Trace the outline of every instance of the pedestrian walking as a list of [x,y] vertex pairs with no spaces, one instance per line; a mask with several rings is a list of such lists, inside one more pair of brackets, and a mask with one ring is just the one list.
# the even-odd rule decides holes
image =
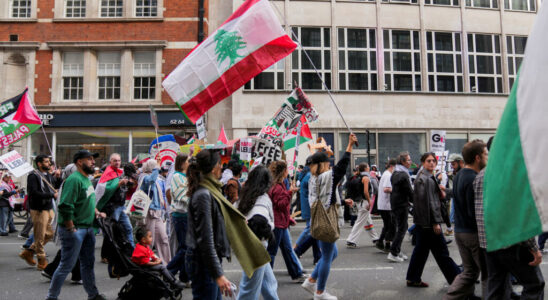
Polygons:
[[105,213],[100,213],[95,207],[96,202],[94,189],[88,176],[94,173],[94,158],[98,158],[98,154],[93,154],[86,150],[80,150],[72,158],[79,171],[69,176],[64,184],[58,209],[59,236],[61,243],[61,261],[52,278],[46,300],[55,300],[59,295],[65,278],[73,268],[79,257],[83,284],[89,300],[105,300],[105,296],[100,294],[96,286],[94,270],[95,254],[95,234],[92,227],[94,219],[98,217],[106,217]]
[[27,180],[28,199],[31,212],[31,216],[34,228],[33,233],[33,237],[34,241],[28,249],[25,249],[18,255],[30,265],[34,266],[36,263],[33,258],[35,254],[38,260],[37,269],[41,271],[47,266],[46,254],[44,250],[44,245],[53,238],[54,232],[51,224],[55,215],[53,209],[54,198],[58,197],[57,190],[61,183],[60,174],[53,175],[49,173],[51,165],[50,157],[44,155],[38,155],[35,160],[36,164],[38,170],[34,170],[28,175]]
[[452,170],[452,174],[448,178],[448,187],[446,190],[446,196],[449,200],[449,206],[450,226],[448,226],[445,232],[445,235],[450,236],[454,234],[454,230],[453,229],[452,224],[455,224],[454,212],[455,212],[454,206],[453,191],[454,184],[453,183],[454,179],[458,173],[464,166],[464,161],[462,155],[458,153],[454,153],[449,156],[448,162],[450,163]]
[[288,175],[287,165],[285,161],[275,161],[270,164],[269,168],[273,178],[272,186],[268,194],[273,204],[275,226],[274,231],[275,241],[269,245],[267,250],[271,257],[271,266],[273,266],[278,250],[280,248],[288,272],[294,282],[301,283],[306,279],[303,273],[301,264],[293,249],[291,239],[289,232],[290,221],[290,207],[292,194],[299,190],[293,183],[288,191],[283,181]]
[[[330,169],[329,158],[324,152],[318,152],[311,156],[311,177],[309,183],[309,201],[310,207],[316,201],[321,201],[321,204],[327,209],[332,205],[336,205],[337,199],[337,186],[344,177],[349,164],[353,145],[357,142],[357,138],[355,134],[350,134],[348,143],[345,154],[343,156],[333,169]],[[304,281],[302,285],[303,288],[314,295],[314,300],[337,300],[336,296],[329,294],[326,290],[326,284],[330,271],[332,262],[337,257],[337,248],[335,242],[331,242],[319,241],[321,251],[322,255],[311,276]],[[311,219],[311,226],[314,226],[314,219]]]
[[394,237],[395,231],[395,227],[391,212],[390,199],[390,195],[392,191],[391,178],[393,172],[396,165],[396,159],[390,159],[387,164],[387,168],[381,177],[379,185],[379,190],[377,202],[377,207],[383,222],[383,228],[380,237],[375,246],[380,250],[386,253],[390,252],[391,243]]
[[[272,177],[269,171],[266,167],[259,165],[252,170],[249,174],[245,185],[242,189],[237,207],[240,212],[245,215],[249,226],[266,249],[268,241],[272,239],[274,227],[274,216],[273,205],[268,193],[272,184]],[[261,295],[264,300],[278,300],[277,289],[278,285],[270,263],[267,263],[258,269],[249,277],[243,272],[239,288],[238,300],[258,300]]]
[[456,278],[449,288],[447,293],[444,297],[445,300],[464,299],[482,299],[474,295],[475,283],[481,272],[482,290],[482,295],[485,295],[486,289],[487,269],[486,267],[485,256],[480,247],[475,212],[475,202],[473,184],[475,177],[487,164],[488,153],[485,142],[478,140],[474,140],[464,145],[462,152],[465,164],[464,168],[455,176],[453,187],[455,214],[455,238],[460,254],[463,267],[463,271]]
[[148,213],[147,212],[145,227],[152,233],[153,245],[158,252],[158,255],[163,262],[167,262],[171,261],[171,254],[169,246],[169,240],[167,235],[166,226],[163,219],[163,197],[161,188],[159,185],[158,178],[160,170],[157,160],[150,159],[143,164],[140,180],[140,189],[146,193],[147,193],[151,201]]
[[441,270],[448,283],[452,284],[455,278],[461,271],[450,256],[444,236],[441,227],[443,220],[441,212],[441,198],[445,197],[436,180],[433,173],[437,164],[437,160],[434,153],[426,153],[422,155],[421,160],[423,167],[418,173],[414,183],[413,203],[414,205],[413,218],[415,225],[414,233],[416,237],[416,244],[409,263],[406,279],[408,287],[426,287],[430,286],[421,279],[424,268],[430,252],[432,252],[438,266]]
[[8,184],[11,177],[7,172],[2,175],[2,180],[0,184],[0,236],[8,236],[9,233],[13,232],[10,227],[10,223],[13,218],[13,213],[10,202],[10,198],[18,192]]
[[358,167],[356,174],[350,179],[347,190],[347,197],[353,200],[353,206],[355,206],[358,211],[357,218],[347,239],[346,244],[348,248],[357,248],[357,243],[363,228],[369,235],[373,244],[376,244],[379,238],[373,227],[373,222],[371,218],[370,211],[373,206],[372,191],[373,190],[372,179],[370,176],[370,171],[368,163],[361,163]]
[[392,213],[392,218],[396,228],[395,233],[387,259],[393,262],[402,262],[407,258],[401,251],[401,245],[408,228],[408,221],[409,205],[413,200],[413,189],[411,183],[411,179],[409,175],[409,169],[412,163],[411,157],[408,152],[402,152],[398,157],[396,166],[390,180],[392,187],[392,191],[390,195],[390,202]]

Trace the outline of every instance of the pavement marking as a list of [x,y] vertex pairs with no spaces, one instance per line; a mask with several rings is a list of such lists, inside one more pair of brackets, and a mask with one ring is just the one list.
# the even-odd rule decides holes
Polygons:
[[21,245],[25,243],[24,241],[20,241],[22,242],[14,243],[0,243],[0,245]]
[[[330,271],[334,272],[359,271],[380,270],[392,270],[395,268],[391,267],[362,267],[360,268],[331,268]],[[224,270],[225,273],[240,273],[243,271],[240,269],[236,270]],[[281,272],[288,271],[285,269],[275,269],[272,271],[277,272]],[[314,270],[312,269],[303,269],[308,272],[312,272]]]

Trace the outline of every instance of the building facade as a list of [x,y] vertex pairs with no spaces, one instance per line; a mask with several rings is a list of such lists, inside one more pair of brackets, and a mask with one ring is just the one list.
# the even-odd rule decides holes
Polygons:
[[[388,157],[393,157],[403,150],[411,151],[413,161],[418,161],[420,154],[430,148],[430,130],[447,130],[446,148],[452,153],[460,152],[463,145],[470,140],[480,138],[486,141],[495,131],[524,53],[525,44],[541,2],[534,0],[348,0],[270,1],[286,30],[301,45],[294,53],[253,79],[227,101],[212,110],[209,120],[215,110],[222,112],[215,115],[222,116],[208,125],[212,129],[218,126],[215,122],[223,123],[236,138],[256,133],[273,115],[296,82],[303,88],[320,115],[320,119],[311,125],[314,136],[323,136],[339,158],[346,146],[348,131],[337,112],[316,72],[322,77],[351,129],[358,134],[360,145],[353,158],[353,164],[368,160],[366,131],[369,131],[370,163],[383,165]],[[210,32],[218,27],[218,17],[227,18],[243,1],[212,1],[210,3]]]
[[161,87],[161,80],[173,70],[207,32],[208,1],[195,0],[4,0],[0,3],[0,70],[0,99],[7,99],[21,93],[26,85],[44,125],[45,133],[35,132],[31,137],[13,146],[29,158],[41,153],[52,153],[58,165],[63,166],[71,162],[72,153],[82,148],[101,153],[98,165],[106,162],[108,153],[119,152],[125,162],[140,153],[147,152],[155,133],[150,121],[149,105],[153,105],[158,113],[160,133],[174,133],[184,136],[194,131],[194,127],[181,113]]

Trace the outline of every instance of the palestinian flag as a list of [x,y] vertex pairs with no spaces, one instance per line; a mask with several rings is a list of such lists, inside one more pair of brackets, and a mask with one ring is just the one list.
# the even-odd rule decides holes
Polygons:
[[6,147],[23,139],[29,136],[41,126],[41,121],[37,113],[31,104],[28,95],[28,88],[23,93],[5,101],[0,104],[0,149]]
[[544,165],[548,148],[548,119],[545,115],[548,111],[548,102],[546,98],[548,59],[546,52],[548,48],[548,7],[542,6],[528,41],[520,72],[514,84],[503,114],[492,145],[484,181],[484,217],[488,251],[494,251],[528,239],[548,230],[548,173]]
[[[297,126],[283,136],[283,150],[286,151],[296,147],[298,126]],[[302,125],[300,129],[299,141],[299,145],[301,145],[312,139],[312,135],[306,118],[303,114],[299,122],[302,122]]]
[[214,32],[191,52],[162,83],[163,87],[180,108],[185,115],[194,123],[213,106],[227,97],[261,72],[291,53],[297,46],[285,32],[273,11],[268,0],[247,0]]
[[115,169],[110,166],[108,166],[105,170],[100,178],[95,190],[96,198],[96,207],[99,211],[103,211],[102,210],[112,197],[118,188],[120,177],[124,172],[120,169]]

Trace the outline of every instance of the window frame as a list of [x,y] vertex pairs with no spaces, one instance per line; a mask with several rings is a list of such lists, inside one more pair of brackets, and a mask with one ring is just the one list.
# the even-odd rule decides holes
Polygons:
[[[441,92],[462,93],[464,90],[464,69],[463,62],[462,39],[460,32],[427,31],[426,32],[426,64],[427,66],[426,71],[428,90],[430,92]],[[438,72],[437,63],[436,55],[451,55],[453,62],[453,72]],[[451,34],[452,50],[436,50],[436,34]],[[454,90],[452,91],[440,91],[438,88],[437,76],[453,76]],[[460,55],[460,72],[458,72],[458,58]],[[434,87],[432,89],[430,79],[433,76]],[[459,38],[459,45],[456,41],[457,35]],[[429,49],[429,39],[431,42],[431,49]],[[430,67],[432,62],[432,72]],[[459,86],[459,80],[460,82],[460,89]],[[432,55],[432,60],[430,58]]]
[[[156,5],[155,6],[151,5],[148,5],[148,6],[144,4],[144,1],[148,1],[146,0],[135,0],[134,4],[135,6],[133,11],[133,15],[136,17],[141,18],[155,18],[160,16],[160,0],[149,0],[151,4],[155,1],[156,1]],[[151,11],[149,11],[149,15],[145,15],[144,11],[146,7],[147,8]],[[138,11],[141,7],[142,11],[140,16],[138,12]],[[155,11],[156,11],[154,15],[153,16],[152,11],[155,7]],[[139,5],[139,1],[143,2],[143,5]]]
[[417,5],[419,4],[418,0],[382,0],[382,3],[402,4],[406,4]]
[[[502,47],[501,40],[501,36],[496,34],[472,33],[468,33],[467,37],[468,41],[468,59],[469,63],[466,67],[468,70],[470,93],[477,93],[500,94],[504,93],[503,84],[503,66],[501,49]],[[494,73],[478,73],[477,70],[478,65],[477,60],[478,56],[490,56],[493,64]],[[478,35],[483,36],[490,36],[492,52],[477,52],[476,38]],[[480,92],[478,87],[479,83],[478,78],[494,78],[494,92]],[[470,36],[472,36],[473,45],[470,45]],[[469,69],[472,63],[474,66],[474,70]],[[476,82],[476,88],[474,92],[473,85]],[[497,51],[497,37],[498,39],[498,54]],[[497,57],[500,63],[501,64],[497,65]],[[500,71],[497,69],[500,68]]]
[[[513,8],[512,0],[504,0],[504,9],[507,10],[512,11],[531,12],[536,12],[537,10],[537,4],[535,0],[525,0],[527,8],[525,9],[517,9]],[[533,8],[530,7],[533,6]]]
[[[156,67],[157,64],[156,59],[156,50],[137,50],[132,52],[133,75],[132,78],[132,99],[136,101],[152,101],[156,100],[157,94],[156,84],[158,79],[156,75],[157,74]],[[145,52],[150,53],[152,61],[141,63],[136,63],[136,54]],[[149,74],[138,74],[137,69],[137,65],[144,65],[148,65],[147,69]],[[135,81],[140,78],[141,85],[144,78],[148,78],[149,82],[147,87],[140,86],[138,88]],[[149,97],[145,98],[142,98],[143,90],[147,89]],[[141,97],[137,99],[135,90],[139,88]],[[151,93],[152,89],[152,97],[150,97]],[[140,69],[143,70],[142,66]],[[151,85],[152,80],[153,84]]]
[[[97,100],[101,101],[116,100],[121,100],[122,98],[122,51],[101,51],[97,53]],[[105,63],[100,61],[100,53],[118,53],[119,57],[119,61],[114,63],[109,62]],[[101,64],[105,64],[105,70],[109,67],[111,74],[107,74],[107,70],[104,74],[100,74]],[[107,90],[111,87],[113,97],[108,99],[107,95]],[[108,81],[109,77],[113,79],[112,87],[108,86]],[[105,97],[101,99],[101,90],[103,88],[105,89]],[[101,79],[105,79],[105,85],[103,86],[101,84]],[[117,89],[118,91],[119,97],[117,98],[114,96]],[[119,85],[116,87],[116,78],[118,78]],[[118,70],[118,74],[116,74],[116,70]],[[118,68],[115,66],[118,65]],[[112,67],[109,66],[112,65]]]
[[[337,38],[338,64],[338,70],[339,90],[350,91],[374,91],[378,90],[378,73],[377,50],[377,43],[376,28],[364,28],[342,27],[337,27]],[[366,52],[366,58],[367,66],[366,70],[350,70],[349,65],[349,58],[348,51],[357,52]],[[362,30],[366,32],[365,47],[350,47],[348,44],[348,30]],[[350,75],[352,74],[367,74],[367,89],[350,89]],[[341,39],[341,32],[342,30],[344,45],[340,45]],[[375,67],[373,70],[370,62],[375,62]],[[375,47],[371,47],[371,40],[373,39]],[[344,60],[344,66],[341,68],[341,60]],[[372,86],[372,78],[375,78],[375,84]],[[344,53],[344,57],[341,57],[341,53]],[[344,79],[344,88],[342,85]]]
[[[113,6],[109,5],[111,0],[100,0],[98,12],[100,18],[122,18],[124,15],[124,1],[122,0],[114,0],[115,5]],[[110,8],[114,8],[115,14],[116,15],[109,15]],[[103,9],[106,9],[106,15],[103,15]],[[107,5],[105,6],[103,1],[107,1]],[[120,10],[119,12],[117,11]]]
[[[83,100],[84,82],[85,71],[84,68],[84,52],[78,51],[80,52],[70,51],[66,51],[62,53],[61,85],[61,101],[79,101]],[[66,72],[65,66],[67,65],[66,60],[67,60],[65,55],[68,53],[81,53],[81,63],[77,64],[69,64],[72,65],[77,65],[78,70],[77,74],[67,74],[73,72]],[[70,96],[75,88],[77,97],[73,99],[69,96],[69,98],[65,98],[65,91],[67,88],[65,85],[65,79],[72,83],[73,78],[77,78],[78,82],[77,86],[73,87],[70,83],[68,88]]]
[[[291,28],[301,43],[294,51],[291,57],[291,76],[292,82],[296,81],[298,85],[304,89],[313,90],[325,90],[325,87],[322,83],[320,89],[303,86],[302,75],[305,74],[312,74],[312,76],[318,76],[313,68],[309,69],[302,69],[303,59],[307,60],[307,58],[303,51],[320,51],[321,59],[321,66],[315,66],[320,74],[328,89],[332,89],[332,68],[333,64],[331,46],[333,42],[331,39],[331,27],[298,26],[291,27]],[[301,28],[320,29],[320,46],[304,46],[301,49],[302,41]],[[326,46],[325,36],[326,38],[326,30],[329,37],[329,45]],[[325,68],[327,57],[329,58],[329,67]],[[297,64],[295,64],[294,55],[297,55]]]
[[[8,4],[9,8],[8,9],[9,13],[8,14],[9,18],[14,19],[31,19],[33,15],[32,13],[33,11],[33,0],[14,0],[10,0]],[[26,10],[28,11],[26,16],[21,17],[21,10]],[[25,1],[29,5],[25,7],[20,6],[21,2],[21,1]],[[18,15],[14,17],[14,9],[17,9]],[[14,1],[18,1],[18,4],[15,8]]]
[[474,5],[474,1],[481,1],[479,0],[466,0],[465,5],[465,7],[470,8],[474,8],[493,9],[499,9],[498,2],[498,0],[489,0],[490,4],[487,8],[487,6],[479,6]]
[[[404,92],[420,92],[424,90],[422,86],[421,53],[420,30],[400,29],[383,29],[383,52],[384,60],[382,60],[385,80],[385,91]],[[409,53],[411,57],[411,71],[393,71],[394,61],[394,53]],[[393,31],[405,31],[409,32],[410,40],[410,49],[403,49],[393,48],[392,40],[393,40]],[[398,75],[411,75],[412,83],[412,90],[394,90],[394,78]],[[387,56],[389,57],[390,63],[389,69],[387,69],[386,63]],[[417,38],[418,49],[415,49],[415,39]],[[388,33],[389,40],[384,39],[387,31]],[[418,63],[414,60],[418,56],[419,60]],[[421,87],[417,90],[417,84]],[[387,78],[391,79],[388,84]],[[388,49],[386,46],[388,42]],[[417,33],[415,37],[415,32]]]
[[[259,74],[247,82],[244,86],[244,90],[270,91],[277,90],[285,90],[285,58],[284,58],[263,71]],[[262,74],[273,74],[272,82],[273,88],[258,88],[255,86],[261,77],[265,75]]]
[[[85,18],[87,15],[87,0],[64,0],[63,3],[63,17],[72,19],[75,18]],[[68,2],[69,4],[69,1],[74,4],[74,1],[79,1],[80,5],[80,6],[76,7],[73,5],[69,7]],[[80,15],[76,16],[74,16],[74,10],[76,9],[79,8],[80,10]],[[72,12],[72,16],[68,16],[69,8]]]
[[[521,54],[516,53],[515,40],[516,37],[521,38],[525,38],[525,45],[527,42],[529,36],[513,35],[506,35],[506,42],[508,70],[508,82],[507,82],[509,89],[507,90],[511,91],[514,82],[517,77],[517,75],[520,65],[521,64],[517,62],[520,58],[523,62],[524,53],[519,53]],[[511,41],[511,44],[508,42]]]
[[449,0],[450,4],[435,3],[433,2],[437,0],[425,0],[425,5],[436,6],[453,7],[459,7],[460,5],[460,1],[464,1],[462,0]]

